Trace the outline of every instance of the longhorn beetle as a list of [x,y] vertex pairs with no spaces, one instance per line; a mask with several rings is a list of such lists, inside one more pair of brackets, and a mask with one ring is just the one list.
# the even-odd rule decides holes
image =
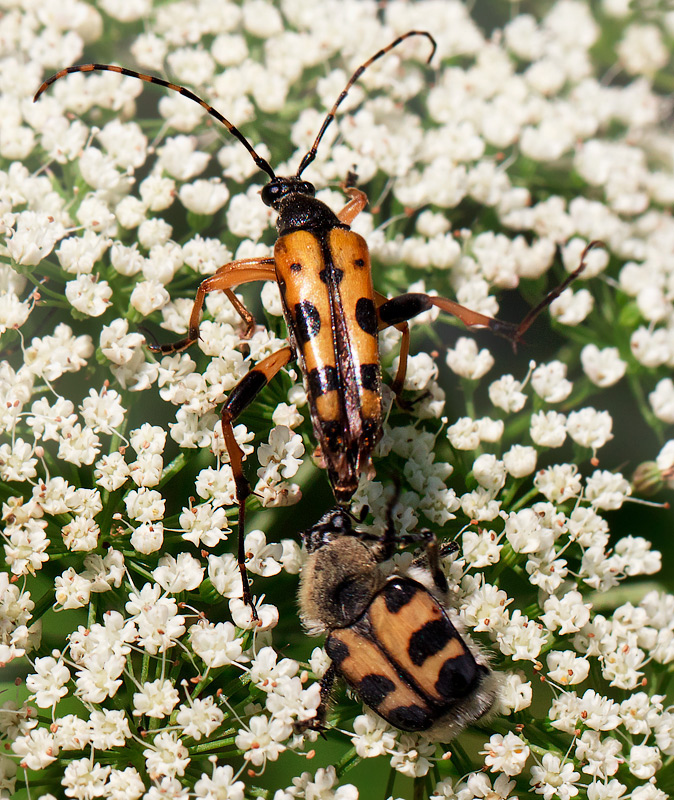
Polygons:
[[338,108],[365,69],[411,36],[427,37],[432,47],[428,63],[437,49],[435,41],[429,32],[410,30],[382,48],[355,70],[324,120],[310,150],[303,157],[295,176],[278,177],[268,162],[258,154],[240,131],[214,108],[186,88],[115,65],[89,64],[69,67],[48,78],[37,91],[34,101],[56,80],[75,72],[111,71],[165,87],[199,104],[243,144],[260,170],[270,177],[260,193],[263,202],[278,212],[278,236],[272,257],[248,258],[225,264],[199,285],[190,318],[187,337],[172,344],[149,347],[157,353],[176,353],[198,341],[201,313],[206,294],[217,289],[225,293],[246,325],[245,337],[253,334],[254,317],[233,294],[233,288],[245,283],[270,280],[278,282],[290,343],[252,368],[233,389],[221,409],[222,430],[233,473],[239,506],[238,559],[245,600],[253,609],[245,566],[244,538],[245,504],[251,490],[242,468],[243,452],[234,438],[233,423],[267,383],[287,364],[297,357],[303,375],[320,461],[326,466],[337,504],[346,505],[356,490],[361,473],[373,477],[372,452],[382,433],[381,373],[377,332],[393,325],[402,332],[401,355],[393,389],[397,395],[402,390],[409,347],[408,320],[434,306],[459,318],[467,327],[486,327],[516,344],[538,314],[584,269],[584,263],[517,325],[494,319],[466,308],[449,299],[411,292],[389,299],[373,289],[368,248],[364,239],[349,227],[366,205],[367,195],[347,182],[343,187],[350,200],[337,214],[315,197],[315,187],[300,176],[316,157],[317,149]]

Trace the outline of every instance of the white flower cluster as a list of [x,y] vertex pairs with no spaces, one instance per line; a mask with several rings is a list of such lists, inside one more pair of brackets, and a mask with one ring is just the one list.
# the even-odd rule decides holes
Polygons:
[[[0,578],[0,665],[22,666],[26,684],[0,707],[0,794],[11,796],[39,772],[45,798],[231,798],[356,800],[359,788],[342,780],[353,759],[388,758],[392,769],[415,780],[436,773],[430,798],[506,798],[531,793],[564,798],[665,800],[666,765],[674,753],[674,719],[665,684],[674,658],[674,595],[635,583],[634,596],[623,597],[625,580],[658,574],[662,557],[641,530],[621,528],[619,513],[633,495],[674,484],[674,440],[645,456],[633,482],[611,466],[637,457],[629,447],[674,423],[674,221],[674,144],[666,126],[674,16],[651,3],[644,12],[624,0],[560,0],[499,21],[488,38],[460,0],[391,0],[382,7],[359,0],[175,0],[159,4],[148,0],[0,0],[0,516],[4,560]],[[366,70],[345,99],[306,175],[332,209],[346,203],[336,186],[355,168],[372,201],[352,226],[367,239],[380,291],[442,294],[488,316],[500,312],[496,293],[522,286],[534,305],[558,259],[570,273],[590,240],[604,242],[588,254],[583,280],[562,292],[549,309],[565,344],[542,358],[533,331],[520,347],[541,362],[502,368],[496,349],[462,335],[449,347],[410,356],[400,409],[385,390],[387,424],[374,456],[378,480],[362,480],[353,509],[369,505],[381,531],[393,476],[401,488],[394,523],[403,535],[426,525],[460,543],[459,556],[445,560],[462,622],[493,651],[494,669],[502,674],[500,712],[478,758],[443,750],[423,737],[396,731],[367,709],[350,723],[354,704],[337,704],[335,742],[355,748],[335,765],[300,774],[274,794],[258,788],[255,776],[288,751],[311,758],[323,743],[302,725],[315,715],[329,658],[319,647],[307,658],[290,585],[302,564],[294,521],[280,542],[273,537],[304,490],[307,521],[320,515],[306,477],[314,439],[299,371],[286,368],[233,427],[253,489],[244,553],[258,616],[244,603],[231,526],[237,515],[235,484],[217,408],[251,367],[285,345],[277,287],[266,283],[259,323],[244,332],[238,295],[208,294],[197,348],[167,356],[146,348],[145,317],[169,339],[188,331],[195,283],[234,259],[269,258],[275,215],[259,199],[259,172],[248,152],[189,99],[171,92],[159,96],[160,125],[142,116],[140,81],[111,72],[80,73],[58,81],[33,104],[32,96],[47,74],[131,41],[113,60],[185,82],[244,132],[280,175],[294,172],[352,71],[383,45],[410,30],[428,30],[438,43],[431,67],[428,40],[414,36]],[[380,335],[385,373],[396,374],[399,331],[389,328]],[[608,412],[632,390],[634,430]],[[411,321],[442,331],[437,307]],[[43,638],[45,613],[51,609],[59,623]]]

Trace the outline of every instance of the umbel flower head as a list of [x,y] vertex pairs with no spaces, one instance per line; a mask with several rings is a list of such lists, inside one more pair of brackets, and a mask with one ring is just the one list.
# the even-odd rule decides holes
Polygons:
[[[0,1],[0,512],[4,561],[0,576],[0,657],[8,683],[0,703],[0,794],[58,797],[354,800],[371,796],[452,799],[521,797],[662,800],[671,792],[674,726],[669,679],[674,653],[674,593],[660,554],[672,527],[668,510],[634,503],[673,484],[674,362],[674,145],[668,125],[674,16],[663,5],[563,0],[517,8],[446,0],[391,0],[382,7],[359,0],[239,0],[63,0],[58,4]],[[483,314],[516,321],[577,266],[588,242],[599,239],[581,279],[564,291],[514,354],[487,335],[454,331],[437,308],[413,319],[412,355],[399,404],[385,386],[386,425],[374,455],[375,479],[362,479],[352,510],[369,506],[372,537],[382,532],[394,482],[400,489],[393,522],[401,537],[427,527],[459,550],[443,558],[456,615],[500,676],[498,714],[445,745],[392,728],[338,684],[323,739],[308,726],[321,704],[320,681],[331,664],[321,645],[303,634],[294,597],[302,561],[298,531],[315,523],[332,502],[324,471],[312,462],[315,440],[300,369],[289,363],[233,425],[252,489],[244,548],[256,613],[244,602],[237,558],[236,486],[217,411],[250,368],[288,343],[276,284],[207,295],[198,344],[183,353],[155,354],[147,345],[185,337],[197,283],[234,259],[269,258],[275,241],[274,212],[259,199],[262,175],[244,147],[189,99],[111,72],[70,75],[31,103],[45,77],[72,64],[108,60],[189,86],[236,125],[279,175],[294,174],[350,74],[376,51],[409,30],[429,31],[438,44],[430,66],[427,39],[413,36],[366,70],[344,100],[305,176],[335,212],[348,202],[339,187],[353,171],[370,201],[352,225],[368,241],[375,288],[388,298],[405,292],[438,293]],[[401,332],[391,327],[379,335],[385,384],[396,376]],[[237,309],[244,297],[256,323],[246,332]],[[385,568],[408,571],[413,556],[405,551]]]

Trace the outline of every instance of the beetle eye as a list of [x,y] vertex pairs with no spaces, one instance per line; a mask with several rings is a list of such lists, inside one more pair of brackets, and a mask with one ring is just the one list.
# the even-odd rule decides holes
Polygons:
[[261,198],[264,204],[271,207],[278,198],[280,191],[280,187],[276,184],[272,183],[268,183],[261,189]]

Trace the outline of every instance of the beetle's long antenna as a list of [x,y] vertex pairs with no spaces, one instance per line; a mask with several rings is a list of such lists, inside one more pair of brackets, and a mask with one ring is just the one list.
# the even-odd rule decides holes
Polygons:
[[86,64],[68,67],[54,74],[41,84],[34,97],[34,103],[46,89],[57,80],[71,73],[101,71],[113,72],[159,85],[178,93],[198,104],[212,116],[224,125],[231,134],[242,143],[252,157],[256,165],[272,179],[276,177],[274,171],[266,160],[259,156],[248,140],[244,137],[242,133],[218,111],[188,89],[154,76],[144,74],[115,65],[99,64]]
[[517,327],[512,341],[514,346],[520,341],[523,335],[528,329],[540,313],[547,307],[586,269],[587,263],[587,257],[590,251],[598,247],[607,249],[605,243],[600,240],[592,240],[584,249],[581,255],[579,266],[572,272],[567,277],[562,283],[549,292],[537,306],[531,310]]
[[337,109],[347,95],[350,89],[367,68],[401,43],[408,38],[414,36],[425,36],[431,43],[432,49],[426,63],[430,63],[437,48],[436,42],[432,35],[425,31],[412,30],[400,36],[388,45],[376,53],[356,69],[326,117],[311,148],[303,158],[296,175],[300,177],[304,170],[315,159],[318,147],[327,129],[335,117]]

